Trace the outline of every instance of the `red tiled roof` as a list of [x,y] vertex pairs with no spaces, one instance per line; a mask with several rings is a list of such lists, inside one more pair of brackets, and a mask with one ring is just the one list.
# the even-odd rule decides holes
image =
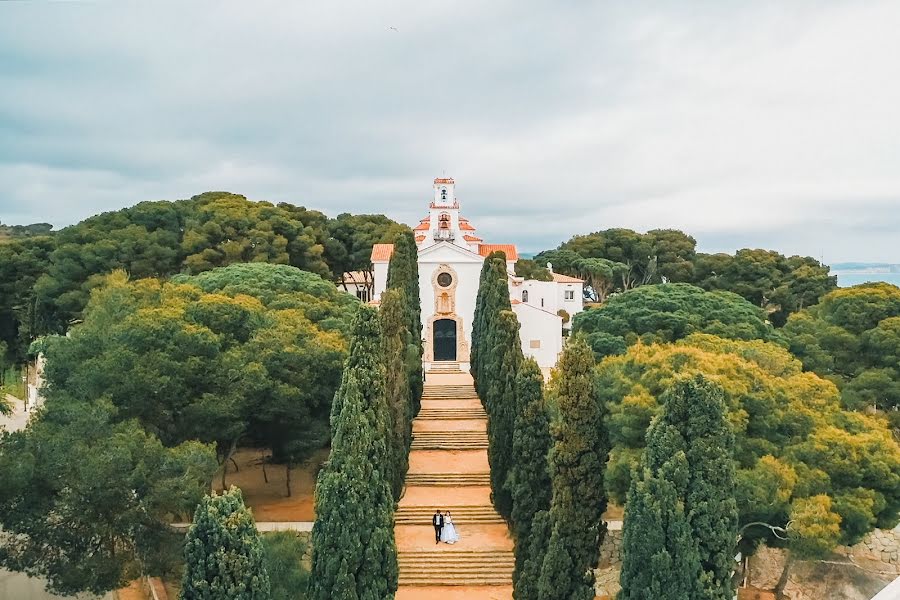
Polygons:
[[560,274],[556,273],[552,273],[553,281],[557,283],[582,283],[585,281],[578,278]]
[[415,241],[418,242],[424,241],[423,240],[427,237],[424,235],[416,235],[415,237]]
[[423,219],[414,229],[414,231],[419,231],[428,230],[430,227],[430,219]]
[[434,181],[435,184],[453,184],[454,180],[451,178],[435,178]]
[[474,242],[479,242],[483,241],[483,239],[473,235],[465,234],[463,237],[465,241]]
[[488,256],[492,252],[497,251],[501,251],[505,253],[507,261],[518,261],[518,255],[516,247],[514,244],[479,244],[479,254],[484,257]]
[[475,231],[475,228],[466,220],[460,219],[459,223],[459,227],[461,230],[468,231]]
[[372,249],[371,258],[370,257],[371,262],[385,262],[389,261],[393,253],[394,246],[391,244],[378,243],[373,245]]

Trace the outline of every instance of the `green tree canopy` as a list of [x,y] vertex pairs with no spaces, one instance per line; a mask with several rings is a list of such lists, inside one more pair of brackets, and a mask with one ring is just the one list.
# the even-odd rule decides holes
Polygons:
[[166,284],[154,279],[131,281],[121,272],[111,275],[93,294],[83,322],[66,337],[48,343],[46,377],[50,385],[47,404],[75,399],[87,403],[106,396],[117,409],[117,419],[134,418],[168,446],[192,439],[217,443],[220,460],[225,461],[239,440],[246,437],[272,449],[276,459],[291,464],[299,455],[325,444],[331,399],[339,383],[341,364],[346,354],[345,330],[359,302],[317,277],[288,266],[258,263],[232,266]]
[[245,506],[240,489],[233,487],[219,495],[214,493],[204,498],[195,511],[194,518],[185,540],[185,571],[182,581],[181,600],[218,600],[224,598],[239,600],[268,600],[272,597],[269,576],[266,570],[264,550],[251,513]]
[[[844,510],[848,518],[841,522],[842,541],[851,544],[876,525],[889,528],[896,524],[900,501],[900,448],[881,419],[842,410],[835,385],[803,370],[801,364],[783,348],[763,341],[728,340],[698,333],[675,344],[632,345],[625,355],[605,358],[597,367],[598,390],[609,407],[608,425],[613,447],[606,477],[607,489],[616,500],[624,502],[632,468],[637,464],[647,428],[660,409],[660,398],[676,377],[702,374],[722,386],[728,419],[735,436],[736,485],[740,522],[746,523],[764,516],[770,523],[785,526],[799,500],[825,493],[834,500],[833,511]],[[864,506],[865,519],[850,518],[849,510],[858,511]],[[764,534],[756,529],[747,531],[747,536]]]
[[575,316],[573,327],[574,332],[583,334],[599,359],[607,355],[622,353],[626,347],[640,340],[645,343],[677,341],[693,333],[709,333],[732,339],[778,339],[776,332],[766,323],[763,311],[736,295],[728,292],[708,292],[687,283],[644,286],[612,297],[602,306],[589,309]]
[[190,441],[168,449],[133,420],[121,421],[109,401],[82,402],[68,397],[64,402],[57,396],[24,430],[0,435],[0,525],[5,533],[0,544],[0,561],[5,567],[48,579],[50,589],[63,595],[84,591],[100,594],[121,587],[144,572],[158,574],[172,564],[167,523],[174,517],[187,518],[208,488],[216,463],[212,448]]

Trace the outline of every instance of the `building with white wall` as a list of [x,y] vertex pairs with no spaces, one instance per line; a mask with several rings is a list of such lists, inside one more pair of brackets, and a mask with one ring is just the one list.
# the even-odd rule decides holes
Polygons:
[[[476,228],[460,213],[453,178],[438,178],[434,181],[429,213],[414,228],[417,247],[423,330],[424,362],[427,369],[437,362],[459,363],[462,369],[468,370],[473,319],[481,269],[486,255],[499,250],[506,254],[512,307],[520,323],[520,337],[524,354],[533,357],[543,369],[555,366],[563,342],[563,320],[558,311],[563,310],[571,317],[582,310],[583,281],[554,274],[554,280],[549,282],[533,281],[514,276],[514,266],[519,256],[514,244],[487,244],[477,235]],[[375,244],[371,256],[374,276],[373,301],[378,301],[386,286],[388,265],[393,251],[392,244]]]

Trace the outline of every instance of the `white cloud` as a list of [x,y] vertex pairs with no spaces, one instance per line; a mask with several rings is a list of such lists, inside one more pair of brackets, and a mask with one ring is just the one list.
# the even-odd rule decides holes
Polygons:
[[896,239],[900,225],[900,35],[900,6],[893,2],[698,3],[676,5],[577,3],[536,6],[517,3],[394,3],[388,8],[358,1],[321,4],[248,3],[0,5],[0,192],[0,217],[4,222],[38,220],[67,224],[90,214],[150,199],[186,197],[209,189],[228,189],[254,198],[296,202],[328,211],[379,212],[413,223],[424,209],[432,177],[444,170],[457,178],[463,208],[487,239],[516,242],[529,251],[552,246],[571,235],[609,227],[678,227],[696,236],[704,250],[731,250],[744,246],[768,246],[790,253],[824,255],[830,260],[900,260]]

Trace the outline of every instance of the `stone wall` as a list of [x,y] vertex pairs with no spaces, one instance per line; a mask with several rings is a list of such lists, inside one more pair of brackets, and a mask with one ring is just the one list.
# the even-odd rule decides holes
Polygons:
[[[879,530],[875,529],[861,542],[851,547],[841,546],[836,549],[832,558],[824,561],[795,561],[791,567],[784,593],[790,600],[868,600],[900,574],[900,530]],[[619,573],[621,564],[622,530],[610,530],[601,546],[599,563],[595,573],[597,595],[602,598],[614,598],[619,591]],[[749,585],[760,590],[774,590],[784,570],[787,557],[783,550],[761,546],[749,562]]]

